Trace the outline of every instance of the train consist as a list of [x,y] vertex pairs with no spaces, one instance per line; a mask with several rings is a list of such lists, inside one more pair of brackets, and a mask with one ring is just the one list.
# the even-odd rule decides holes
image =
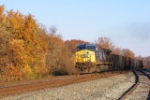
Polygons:
[[104,49],[100,47],[95,45],[96,44],[81,44],[77,46],[77,50],[75,56],[75,68],[77,73],[86,73],[101,72],[106,71],[121,70],[138,69],[145,67],[150,66],[150,64],[149,62],[140,60],[127,57],[119,55],[114,54],[110,54],[111,52],[110,50]]

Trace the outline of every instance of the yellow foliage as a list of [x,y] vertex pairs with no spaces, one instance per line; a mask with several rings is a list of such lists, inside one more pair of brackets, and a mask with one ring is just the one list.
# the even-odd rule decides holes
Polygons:
[[12,59],[14,63],[20,66],[21,65],[25,64],[26,63],[27,55],[26,57],[26,52],[24,46],[24,41],[19,39],[12,39],[14,40],[10,41],[10,46],[9,51],[10,49],[9,54],[10,59],[11,57],[11,61]]
[[49,69],[48,68],[50,67],[47,67],[46,62],[47,64],[46,60],[46,56],[43,54],[38,54],[37,59],[36,57],[36,62],[34,63],[36,63],[34,67],[35,74],[36,73],[41,74],[43,76],[47,75],[49,73]]
[[23,73],[25,78],[31,79],[29,78],[34,78],[33,75],[33,73],[31,67],[28,65],[24,66],[24,68],[22,70]]

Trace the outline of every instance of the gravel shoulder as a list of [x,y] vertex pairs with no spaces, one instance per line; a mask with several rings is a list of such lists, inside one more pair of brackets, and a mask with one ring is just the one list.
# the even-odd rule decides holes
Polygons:
[[19,95],[11,96],[0,99],[3,100],[94,100],[115,100],[124,92],[131,86],[133,85],[135,80],[134,76],[132,72],[128,72],[130,73],[122,74],[106,78],[103,78],[96,80],[89,81],[73,84],[60,87],[45,89],[38,91],[28,93]]

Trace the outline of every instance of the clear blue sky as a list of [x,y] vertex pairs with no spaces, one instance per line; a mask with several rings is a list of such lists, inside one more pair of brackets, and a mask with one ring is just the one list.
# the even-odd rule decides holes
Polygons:
[[136,55],[136,56],[140,55],[144,57],[149,56],[150,56],[150,0],[35,0],[0,0],[0,5],[4,4],[7,11],[8,10],[12,9],[15,11],[17,10],[26,15],[30,13],[35,16],[35,19],[40,23],[44,24],[47,28],[47,29],[51,27],[51,26],[55,26],[59,30],[58,31],[62,36],[64,40],[76,39],[80,39],[86,41],[93,42],[99,38],[100,37],[106,37],[110,38],[115,45],[121,48],[128,48],[133,51]]

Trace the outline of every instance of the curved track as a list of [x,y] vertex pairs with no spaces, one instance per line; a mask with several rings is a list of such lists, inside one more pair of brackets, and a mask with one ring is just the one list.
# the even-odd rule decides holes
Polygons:
[[[48,88],[57,87],[70,84],[81,82],[91,80],[98,79],[106,77],[108,77],[120,74],[120,72],[113,72],[115,73],[109,72],[104,72],[106,73],[98,74],[92,74],[80,75],[76,75],[64,76],[56,77],[48,78],[44,80],[40,80],[39,82],[39,80],[32,82],[30,81],[24,82],[20,84],[16,83],[17,84],[10,84],[8,85],[0,84],[0,98],[2,98],[2,97],[11,95],[24,93],[32,91],[40,90],[41,89]],[[124,71],[123,73],[125,73]]]
[[126,99],[128,100],[132,99],[137,100],[148,100],[150,99],[149,95],[150,97],[150,71],[141,69],[142,70],[133,70],[133,72],[135,76],[135,84],[134,84],[123,94],[122,95],[122,96],[118,98],[118,100],[122,100]]

